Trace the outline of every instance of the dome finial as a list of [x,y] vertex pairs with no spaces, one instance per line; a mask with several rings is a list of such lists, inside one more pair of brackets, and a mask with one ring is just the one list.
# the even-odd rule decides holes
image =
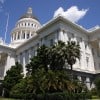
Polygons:
[[27,13],[28,14],[32,14],[32,9],[33,8],[29,7]]

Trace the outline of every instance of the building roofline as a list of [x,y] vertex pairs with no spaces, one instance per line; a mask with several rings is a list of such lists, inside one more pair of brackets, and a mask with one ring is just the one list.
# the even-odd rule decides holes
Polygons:
[[0,47],[3,47],[11,50],[15,50],[15,49],[9,46],[4,44],[0,44]]
[[[62,21],[65,23],[67,23],[71,25],[81,31],[88,35],[89,35],[93,32],[98,30],[98,29],[90,31],[87,30],[81,26],[73,22],[72,22],[69,20],[60,15],[57,17],[52,19],[42,26],[40,26],[42,27],[35,32],[38,33],[37,35],[24,42],[24,43],[15,48],[16,50],[22,46],[28,43],[33,40],[33,39],[38,37],[38,34],[46,28],[55,23],[55,22]],[[100,29],[100,28],[99,27],[99,29]]]
[[14,49],[16,49],[16,50],[28,43],[33,40],[37,38],[39,36],[37,35],[29,39]]
[[91,30],[86,29],[83,27],[67,19],[61,15],[58,16],[52,19],[46,23],[38,30],[37,31],[38,34],[40,32],[54,23],[61,20],[65,23],[68,23],[73,26],[79,30],[84,32],[88,35],[90,35],[90,34],[99,30],[100,30],[100,26],[99,28],[95,28],[96,26]]
[[82,31],[86,33],[88,33],[88,31],[86,29],[79,25],[73,22],[72,22],[69,20],[60,15],[57,17],[52,19],[45,24],[38,30],[37,29],[37,33],[41,32],[43,30],[47,27],[48,27],[52,24],[56,22],[61,20],[62,21],[66,23],[68,23],[73,26]]

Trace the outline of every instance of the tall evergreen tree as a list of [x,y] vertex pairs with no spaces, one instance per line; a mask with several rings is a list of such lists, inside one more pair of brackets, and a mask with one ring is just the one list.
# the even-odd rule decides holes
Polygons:
[[3,84],[4,92],[4,96],[5,96],[9,97],[9,93],[12,87],[18,83],[19,83],[22,78],[23,78],[22,71],[22,65],[17,62],[16,62],[15,66],[12,66],[11,69],[6,72],[6,76],[4,77]]

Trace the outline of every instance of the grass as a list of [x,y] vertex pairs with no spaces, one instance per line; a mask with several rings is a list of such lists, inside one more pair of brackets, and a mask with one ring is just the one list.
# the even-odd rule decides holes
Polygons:
[[92,96],[92,99],[95,100],[100,100],[100,98],[97,96]]
[[0,100],[14,100],[16,99],[4,98],[0,97]]

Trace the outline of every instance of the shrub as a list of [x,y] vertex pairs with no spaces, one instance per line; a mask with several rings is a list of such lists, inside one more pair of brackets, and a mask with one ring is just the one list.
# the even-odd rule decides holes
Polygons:
[[3,89],[2,84],[0,84],[0,96],[2,96],[2,93]]
[[59,92],[55,93],[48,93],[44,95],[45,94],[38,94],[36,100],[80,100],[91,99],[91,94],[89,93],[74,93],[62,92]]

